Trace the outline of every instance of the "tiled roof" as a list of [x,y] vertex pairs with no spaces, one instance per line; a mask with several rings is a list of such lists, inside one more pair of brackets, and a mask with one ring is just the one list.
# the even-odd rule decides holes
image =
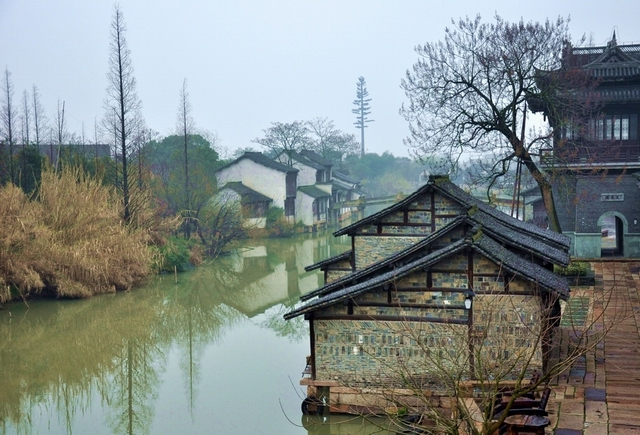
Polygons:
[[241,160],[246,158],[264,166],[278,171],[287,173],[290,172],[299,172],[298,169],[280,163],[266,156],[260,152],[245,152],[244,154],[231,162],[227,164],[216,170],[218,172],[237,163]]
[[[423,250],[429,246],[435,241],[464,221],[464,216],[460,216],[441,229],[429,235],[417,243],[368,266],[355,271],[348,275],[344,276],[300,297],[302,301],[307,300],[320,295],[329,293],[337,289],[350,286],[365,279],[373,273],[382,269],[392,267],[393,264],[413,255]],[[401,263],[407,264],[406,259]]]
[[447,179],[441,182],[435,181],[433,185],[435,189],[444,194],[448,194],[451,198],[459,201],[464,204],[475,206],[480,210],[491,216],[504,225],[518,231],[527,233],[548,243],[555,244],[558,248],[567,249],[570,247],[570,237],[547,229],[541,228],[533,224],[521,221],[508,215],[473,197]]
[[323,157],[314,151],[305,149],[304,149],[300,151],[300,154],[318,164],[325,166],[333,166],[333,163],[329,160]]
[[489,234],[495,239],[511,246],[530,253],[537,257],[554,264],[565,267],[569,264],[570,258],[567,249],[562,249],[546,242],[533,235],[506,225],[494,218],[490,215],[476,208],[472,208],[469,212],[467,221],[481,226],[483,230]]
[[316,269],[320,269],[325,266],[342,261],[350,259],[352,254],[351,249],[337,255],[305,267],[305,271],[309,272]]
[[354,185],[359,184],[359,181],[353,178],[352,178],[341,172],[333,170],[332,173],[333,178],[336,178],[344,182],[349,183]]
[[407,206],[420,196],[433,190],[455,201],[464,206],[470,207],[474,206],[483,212],[489,215],[504,225],[518,231],[526,233],[546,243],[552,244],[561,249],[568,249],[570,245],[570,238],[565,235],[554,232],[514,218],[494,208],[465,192],[444,176],[430,176],[429,182],[404,199],[379,212],[332,233],[336,236],[353,233],[360,226],[379,222],[386,215]]
[[444,227],[426,237],[417,243],[382,260],[329,283],[311,292],[301,296],[301,300],[307,300],[320,295],[329,293],[339,288],[351,285],[364,279],[368,276],[383,268],[391,267],[396,263],[405,264],[409,261],[413,261],[415,255],[426,255],[421,253],[437,240],[460,225],[464,224],[481,229],[487,234],[499,242],[526,252],[530,253],[536,257],[554,264],[566,267],[569,262],[569,256],[567,252],[548,245],[524,233],[518,232],[501,224],[482,211],[476,209],[468,213],[463,213]]
[[241,196],[241,203],[244,204],[266,202],[272,202],[272,199],[246,186],[240,182],[228,182],[221,188],[223,189],[227,188],[233,190]]
[[299,185],[298,190],[314,198],[318,198],[329,197],[332,195],[314,185],[306,185],[304,186],[300,186]]
[[332,183],[335,188],[346,190],[350,190],[354,189],[354,185],[350,183],[347,183],[343,181],[338,178],[334,177],[332,180]]
[[301,307],[294,310],[284,315],[284,319],[289,319],[314,310],[320,308],[332,305],[343,300],[354,297],[376,287],[391,283],[415,270],[433,263],[466,247],[468,245],[463,239],[442,249],[402,267],[376,276],[366,281],[349,286],[315,299]]
[[326,170],[325,166],[314,161],[295,151],[289,151],[282,153],[287,155],[291,159],[295,160],[305,165],[313,168],[317,170]]
[[568,298],[570,290],[566,281],[548,270],[521,257],[503,247],[488,236],[479,231],[474,237],[470,237],[454,242],[443,248],[421,257],[403,266],[382,274],[372,277],[365,281],[335,291],[320,297],[284,315],[284,319],[290,319],[306,313],[338,303],[351,298],[383,285],[390,284],[415,271],[432,265],[443,260],[452,255],[470,249],[480,253],[501,266],[502,270],[510,273],[522,279],[538,285],[542,291],[554,294],[565,300]]

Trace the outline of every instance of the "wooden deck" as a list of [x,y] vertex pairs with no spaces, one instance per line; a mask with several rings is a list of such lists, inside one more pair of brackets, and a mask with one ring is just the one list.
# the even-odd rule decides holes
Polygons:
[[[554,393],[548,406],[551,423],[546,433],[560,435],[609,435],[640,434],[640,262],[626,262],[607,261],[593,263],[596,274],[596,286],[572,289],[572,296],[589,297],[597,301],[601,295],[611,294],[611,300],[604,306],[596,301],[589,315],[596,315],[604,310],[605,316],[616,319],[615,324],[595,351],[590,352],[570,369],[557,378],[552,386]],[[568,342],[565,338],[558,350],[560,358],[567,350]]]

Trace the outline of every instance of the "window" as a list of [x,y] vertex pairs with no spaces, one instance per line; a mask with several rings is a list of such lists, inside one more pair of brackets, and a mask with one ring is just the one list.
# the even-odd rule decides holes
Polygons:
[[286,198],[284,203],[285,209],[285,216],[289,217],[290,216],[294,216],[295,214],[295,198]]
[[286,174],[286,195],[288,198],[297,196],[296,195],[297,185],[297,174],[298,173],[290,172]]
[[[637,140],[637,114],[624,114],[620,115],[608,115],[604,118],[589,121],[589,136],[594,140]],[[571,137],[564,137],[567,139],[571,139]]]
[[613,119],[609,116],[605,121],[605,125],[604,138],[605,140],[609,140],[612,139],[613,127]]
[[621,119],[621,135],[620,139],[623,140],[629,140],[629,118],[626,117]]

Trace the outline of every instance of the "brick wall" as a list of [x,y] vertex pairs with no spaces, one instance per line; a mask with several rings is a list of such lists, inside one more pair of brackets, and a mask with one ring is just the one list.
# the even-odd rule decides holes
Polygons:
[[460,364],[456,356],[467,349],[466,342],[467,326],[420,322],[386,322],[330,320],[316,320],[314,324],[316,348],[316,379],[321,380],[336,380],[346,386],[381,386],[386,385],[407,386],[400,378],[401,374],[412,374],[425,381],[439,376],[432,360],[445,364],[451,370],[465,370],[469,367],[464,363]]
[[363,268],[416,243],[424,237],[432,232],[432,219],[435,219],[435,230],[439,230],[456,218],[462,211],[462,207],[457,203],[441,195],[435,195],[434,210],[431,209],[431,194],[423,194],[405,208],[407,209],[392,212],[382,218],[379,225],[364,225],[359,228],[355,236],[355,259],[356,269]]
[[395,237],[373,236],[368,237],[364,236],[355,236],[355,261],[356,269],[361,269],[376,262],[380,261],[393,254],[418,242],[421,238],[413,237]]
[[[391,369],[401,367],[404,374],[412,373],[434,377],[438,375],[437,371],[429,371],[426,367],[434,364],[434,358],[445,361],[450,370],[467,370],[469,346],[468,311],[463,309],[465,296],[460,290],[467,288],[467,255],[460,255],[449,258],[431,269],[433,284],[440,291],[430,291],[426,289],[427,273],[421,270],[401,279],[386,289],[373,290],[355,297],[352,306],[336,304],[321,310],[318,317],[334,319],[315,319],[314,324],[316,348],[317,380],[338,380],[345,385],[402,385]],[[474,255],[474,273],[489,276],[474,276],[474,284],[477,294],[473,302],[473,325],[471,334],[477,370],[507,379],[517,377],[520,369],[526,366],[528,374],[542,367],[542,347],[536,340],[540,333],[541,302],[537,295],[504,294],[505,280],[498,275],[501,267],[486,258]],[[534,293],[533,283],[516,278],[509,281],[509,291]],[[398,318],[395,322],[374,320],[380,316]],[[344,320],[350,311],[357,320]],[[461,361],[462,366],[455,366],[454,361]],[[417,316],[425,321],[413,321]],[[428,377],[420,380],[428,382]]]
[[[606,212],[611,211],[621,213],[630,223],[635,218],[640,219],[640,190],[637,185],[638,181],[633,175],[629,174],[622,175],[610,174],[605,176],[599,175],[587,175],[583,176],[567,175],[554,185],[554,198],[556,198],[558,215],[564,232],[588,233],[599,233],[600,229],[597,224],[598,219]],[[624,194],[624,199],[619,201],[607,201],[602,198],[602,193]],[[640,226],[629,230],[631,232],[640,232]]]
[[352,272],[350,260],[342,260],[344,261],[337,262],[329,265],[326,271],[326,280],[325,284],[329,283],[349,274]]
[[[481,295],[474,298],[473,311],[473,331],[476,356],[476,369],[495,373],[494,377],[505,375],[508,368],[510,372],[506,379],[515,378],[524,367],[529,375],[535,370],[541,370],[543,361],[541,341],[542,333],[540,320],[541,312],[540,298],[533,296],[495,294],[497,295]],[[512,283],[517,287],[523,283]]]

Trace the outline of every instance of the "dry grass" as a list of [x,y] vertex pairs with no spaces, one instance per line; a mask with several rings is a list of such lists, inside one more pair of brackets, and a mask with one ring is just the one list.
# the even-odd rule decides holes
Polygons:
[[101,185],[97,180],[84,176],[80,171],[68,169],[57,175],[50,171],[43,173],[41,186],[38,196],[31,201],[18,187],[8,185],[0,189],[0,304],[11,297],[11,290],[16,291],[23,297],[41,294],[52,295],[59,297],[86,297],[94,294],[126,290],[139,283],[150,273],[151,255],[147,245],[148,229],[125,227],[119,215],[120,203],[112,190]]

